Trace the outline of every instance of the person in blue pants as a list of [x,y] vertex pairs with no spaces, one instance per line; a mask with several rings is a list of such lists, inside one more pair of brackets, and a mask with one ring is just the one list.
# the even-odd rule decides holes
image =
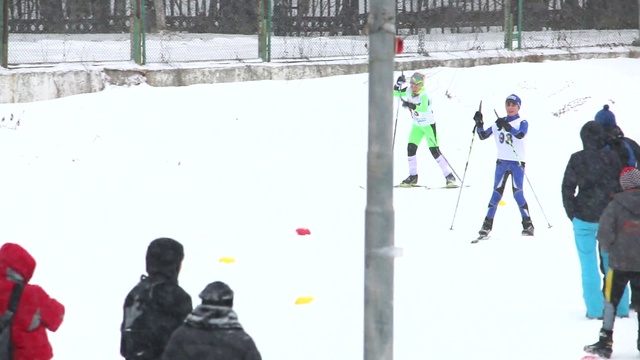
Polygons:
[[[605,139],[603,127],[597,121],[589,121],[583,125],[580,134],[584,149],[572,154],[566,167],[562,183],[562,199],[567,216],[572,222],[575,242],[581,269],[583,296],[586,308],[586,317],[592,319],[602,318],[604,309],[604,297],[602,289],[602,276],[600,272],[605,273],[608,267],[608,255],[601,251],[600,270],[598,264],[598,247],[597,236],[599,219],[614,193],[621,191],[618,181],[619,175],[623,165],[615,153],[605,148]],[[619,304],[617,315],[622,317],[628,316],[629,310],[628,291],[626,291],[623,300]]]
[[523,229],[521,235],[526,236],[534,236],[534,227],[529,212],[528,205],[523,192],[523,182],[525,174],[526,149],[525,141],[528,130],[528,122],[520,116],[521,99],[516,94],[510,94],[505,101],[506,117],[499,118],[485,129],[482,112],[477,111],[473,118],[476,123],[476,130],[480,140],[486,140],[493,135],[497,148],[497,159],[494,177],[494,184],[486,215],[479,233],[480,237],[487,237],[492,229],[497,207],[503,195],[508,178],[512,177],[512,190],[514,198],[519,207]]

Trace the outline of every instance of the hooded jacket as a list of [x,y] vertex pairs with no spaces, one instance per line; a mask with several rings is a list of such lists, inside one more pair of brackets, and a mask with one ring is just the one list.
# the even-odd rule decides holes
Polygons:
[[640,188],[636,187],[615,195],[612,201],[608,204],[601,217],[597,237],[603,251],[609,253],[609,267],[615,270],[640,272]]
[[609,150],[605,149],[605,141],[603,127],[595,121],[588,121],[582,128],[580,134],[584,149],[572,154],[565,170],[561,190],[564,208],[569,219],[577,218],[587,222],[598,222],[604,210],[614,193],[621,191],[618,181],[618,177],[623,165],[616,154]]
[[21,282],[25,285],[13,319],[11,330],[11,341],[13,349],[13,360],[50,360],[54,355],[45,330],[56,331],[62,322],[65,311],[64,306],[50,297],[40,286],[28,284],[33,275],[36,265],[35,259],[23,248],[19,245],[11,243],[5,243],[0,249],[0,313],[4,313],[7,309],[10,296],[16,282]]
[[[152,317],[153,344],[150,353],[141,358],[127,358],[127,360],[136,359],[152,360],[159,359],[171,334],[184,320],[193,309],[191,297],[178,285],[178,276],[184,256],[183,246],[174,239],[166,238],[160,238],[151,242],[146,252],[146,268],[148,275],[148,280],[155,284],[153,288],[153,307],[155,311]],[[123,322],[121,326],[121,332],[125,327],[127,309],[134,304],[134,295],[136,288],[134,287],[128,294],[125,300],[123,308]],[[121,353],[124,357],[126,353],[125,338],[121,338]]]
[[202,300],[202,304],[197,306],[187,317],[184,323],[172,334],[161,360],[261,360],[261,356],[252,338],[245,331],[239,322],[237,315],[232,308],[233,300],[233,291],[224,283],[218,281],[208,285],[199,296]]

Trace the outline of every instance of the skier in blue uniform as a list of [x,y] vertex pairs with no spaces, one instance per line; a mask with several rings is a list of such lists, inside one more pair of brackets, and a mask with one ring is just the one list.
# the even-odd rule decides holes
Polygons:
[[498,205],[502,197],[509,174],[512,178],[512,187],[513,195],[519,207],[523,225],[522,235],[533,236],[534,229],[523,190],[523,185],[526,156],[525,139],[528,129],[528,122],[520,117],[519,112],[521,105],[521,100],[516,94],[510,94],[505,101],[505,108],[507,112],[507,117],[498,118],[495,123],[485,130],[481,111],[477,111],[474,116],[477,128],[477,132],[481,140],[487,139],[493,135],[498,149],[493,190],[489,203],[487,213],[479,233],[481,237],[486,237],[492,229],[494,219]]

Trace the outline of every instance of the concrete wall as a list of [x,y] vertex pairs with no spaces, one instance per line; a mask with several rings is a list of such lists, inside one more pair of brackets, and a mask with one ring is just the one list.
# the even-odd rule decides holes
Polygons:
[[[286,80],[366,73],[368,69],[367,58],[343,60],[327,60],[310,62],[266,63],[236,63],[184,64],[180,67],[164,66],[137,66],[131,63],[103,65],[79,65],[63,64],[51,67],[35,68],[0,69],[0,103],[13,103],[39,101],[86,93],[97,92],[110,85],[127,86],[145,83],[151,86],[161,87],[263,80]],[[613,49],[604,49],[600,48],[563,50],[474,52],[433,54],[427,57],[417,56],[399,56],[396,61],[396,71],[440,67],[464,67],[521,62],[540,62],[550,60],[568,60],[623,57],[640,57],[640,47],[620,47]]]

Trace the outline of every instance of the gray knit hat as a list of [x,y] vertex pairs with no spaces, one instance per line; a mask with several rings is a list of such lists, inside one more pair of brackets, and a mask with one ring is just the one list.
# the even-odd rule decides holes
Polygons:
[[620,180],[621,187],[625,190],[633,188],[640,187],[640,171],[634,167],[625,167],[622,171],[620,175]]

